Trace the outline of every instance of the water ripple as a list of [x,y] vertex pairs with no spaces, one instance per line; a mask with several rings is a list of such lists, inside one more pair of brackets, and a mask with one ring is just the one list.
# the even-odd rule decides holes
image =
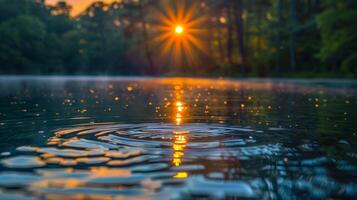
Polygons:
[[[285,141],[291,141],[295,134],[284,129],[275,129],[257,130],[245,127],[211,124],[186,124],[179,126],[171,124],[150,123],[140,124],[110,124],[82,125],[56,131],[45,146],[26,146],[18,147],[15,156],[8,155],[1,160],[2,165],[10,172],[0,173],[0,187],[6,190],[0,192],[0,198],[12,198],[12,194],[8,192],[8,188],[18,188],[35,198],[56,199],[61,198],[104,199],[116,199],[120,198],[131,199],[181,199],[200,198],[223,199],[227,197],[262,199],[293,198],[298,196],[300,192],[306,192],[314,198],[328,198],[330,190],[342,197],[351,197],[356,194],[357,188],[356,183],[336,182],[326,175],[330,172],[324,166],[334,164],[334,160],[321,156],[317,157],[300,159],[299,155],[312,150],[300,148],[300,144],[292,147]],[[336,163],[337,170],[354,171],[347,162],[340,161]],[[21,168],[27,172],[14,172],[10,170]],[[295,174],[301,175],[294,178]]]

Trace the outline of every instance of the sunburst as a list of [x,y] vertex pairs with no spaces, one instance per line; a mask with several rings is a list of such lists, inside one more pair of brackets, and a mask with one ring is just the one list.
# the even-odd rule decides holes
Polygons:
[[206,31],[203,27],[206,18],[202,12],[200,12],[202,5],[199,1],[190,1],[190,3],[185,0],[163,0],[158,10],[158,21],[156,29],[158,31],[153,41],[158,45],[160,54],[161,60],[166,60],[169,66],[178,67],[192,66],[199,62],[199,55],[203,53],[207,53],[203,40]]

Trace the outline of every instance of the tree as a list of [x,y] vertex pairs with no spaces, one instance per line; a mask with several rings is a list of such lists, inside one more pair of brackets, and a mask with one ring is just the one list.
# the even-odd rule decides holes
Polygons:
[[[17,70],[25,72],[30,72],[34,69],[31,68],[41,68],[46,66],[42,65],[46,62],[43,57],[46,53],[45,47],[42,41],[45,39],[46,33],[44,24],[38,19],[34,17],[30,16],[23,15],[14,18],[5,22],[1,24],[0,29],[0,36],[1,40],[0,45],[1,56],[0,59],[3,65],[7,67],[6,71],[13,71]],[[15,70],[10,68],[15,67]]]
[[357,1],[340,0],[338,1],[326,1],[324,5],[325,10],[319,15],[317,19],[320,30],[321,30],[322,44],[319,55],[320,58],[325,65],[329,65],[326,69],[337,71],[340,66],[342,71],[351,75],[357,76],[357,28],[355,25],[355,20],[357,17]]

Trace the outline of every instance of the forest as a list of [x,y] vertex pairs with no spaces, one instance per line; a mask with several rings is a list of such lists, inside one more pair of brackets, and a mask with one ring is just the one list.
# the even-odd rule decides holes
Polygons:
[[[218,76],[241,77],[340,77],[353,78],[357,77],[357,27],[355,23],[357,16],[357,1],[353,0],[195,0],[118,0],[111,3],[95,2],[77,16],[71,15],[71,5],[61,0],[55,5],[48,5],[45,0],[0,0],[0,74],[73,75],[142,75],[165,76]],[[175,35],[173,29],[179,24],[182,28],[182,36]]]

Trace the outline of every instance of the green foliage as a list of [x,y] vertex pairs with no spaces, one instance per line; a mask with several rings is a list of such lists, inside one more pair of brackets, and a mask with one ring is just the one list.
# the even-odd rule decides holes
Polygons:
[[10,19],[0,25],[0,35],[1,41],[0,45],[1,53],[1,58],[3,65],[10,67],[13,66],[20,66],[22,70],[26,72],[30,72],[30,67],[44,67],[39,64],[43,60],[42,56],[46,55],[46,48],[43,42],[46,36],[45,26],[38,18],[30,16],[20,15],[20,16]]
[[82,17],[78,19],[73,19],[69,16],[70,8],[65,2],[59,2],[56,6],[52,7],[46,5],[39,1],[27,0],[0,0],[0,62],[1,64],[0,73],[16,73],[57,74],[101,73],[130,73],[129,65],[124,55],[127,44],[122,37],[122,33],[118,32],[116,27],[112,25],[109,13],[104,11],[105,4],[101,3],[93,4],[89,9],[93,15],[89,16],[84,13]]
[[356,2],[342,1],[337,1],[333,2],[327,2],[325,6],[326,6],[326,10],[319,15],[317,19],[319,27],[321,31],[322,43],[320,51],[319,56],[324,64],[328,66],[328,70],[338,70],[338,68],[347,74],[357,75],[357,28],[355,24],[355,19],[357,19],[357,11]]
[[[161,19],[156,13],[167,8],[159,3],[171,4],[175,8],[180,0],[165,1],[143,0],[127,0],[108,4],[101,1],[95,2],[78,16],[70,17],[71,8],[64,0],[51,7],[40,0],[0,0],[0,73],[7,74],[133,74],[144,74],[156,72],[158,74],[202,75],[259,76],[293,76],[306,74],[320,76],[324,74],[337,74],[347,77],[357,76],[357,27],[353,24],[357,16],[356,1],[344,0],[237,0],[226,0],[222,1],[210,0],[190,1],[189,4],[197,3],[199,9],[192,16],[198,21],[202,21],[198,28],[205,28],[200,37],[204,44],[200,44],[208,51],[190,55],[192,60],[197,61],[192,66],[185,62],[178,67],[166,66],[171,58],[160,55],[162,46],[155,43],[158,34],[162,34],[157,29]],[[206,16],[199,20],[197,16]]]

